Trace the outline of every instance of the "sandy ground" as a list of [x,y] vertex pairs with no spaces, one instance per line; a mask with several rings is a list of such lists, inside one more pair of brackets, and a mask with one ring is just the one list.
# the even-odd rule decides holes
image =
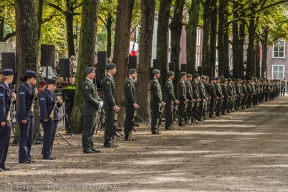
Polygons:
[[[102,152],[98,154],[83,154],[81,147],[81,135],[65,136],[73,145],[69,146],[60,137],[56,137],[53,155],[58,158],[54,161],[49,161],[41,159],[41,145],[33,145],[32,154],[37,163],[25,165],[18,163],[18,147],[10,145],[7,164],[13,170],[0,173],[0,191],[164,191],[248,191],[271,191],[275,192],[288,191],[288,131],[287,127],[288,115],[288,97],[282,97],[268,103],[260,105],[255,108],[230,114],[193,125],[182,128],[175,126],[176,130],[166,131],[161,127],[161,135],[151,135],[149,129],[143,125],[134,135],[138,140],[126,142],[123,137],[118,140],[119,148],[103,148],[103,131],[95,136],[96,146]],[[61,127],[58,132],[62,133]]]

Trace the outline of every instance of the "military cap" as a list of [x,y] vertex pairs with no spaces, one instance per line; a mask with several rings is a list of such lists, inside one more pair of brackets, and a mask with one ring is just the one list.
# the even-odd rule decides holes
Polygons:
[[7,76],[14,75],[14,73],[12,69],[3,69],[1,73],[2,75]]
[[216,80],[216,78],[215,77],[211,77],[211,80]]
[[186,72],[180,72],[180,75],[181,77],[186,75]]
[[232,78],[232,81],[235,81],[235,78]]
[[173,76],[174,74],[174,72],[172,71],[168,71],[167,74],[169,76]]
[[243,83],[246,83],[246,80],[243,80]]
[[136,69],[129,69],[128,72],[128,74],[132,74],[136,73]]
[[223,82],[226,82],[228,80],[225,78],[224,77]]
[[152,72],[152,74],[160,74],[160,70],[156,69],[153,69]]
[[192,77],[192,75],[191,74],[187,74],[187,77]]
[[56,84],[56,80],[54,79],[47,79],[46,82],[48,84]]
[[206,76],[202,75],[201,78],[202,79],[206,79]]
[[94,71],[94,68],[92,67],[88,67],[86,68],[85,69],[85,73],[86,75],[92,73],[90,72]]
[[232,78],[228,78],[228,81],[232,81]]
[[107,71],[108,70],[116,68],[116,65],[114,63],[110,63],[112,64],[107,64],[106,67]]
[[219,77],[215,77],[215,80],[219,80]]
[[36,72],[31,70],[27,70],[24,72],[24,76],[29,78],[32,77],[37,77]]
[[200,76],[199,75],[198,73],[194,73],[193,76],[194,79]]
[[252,77],[251,75],[251,79],[254,79],[253,75]]

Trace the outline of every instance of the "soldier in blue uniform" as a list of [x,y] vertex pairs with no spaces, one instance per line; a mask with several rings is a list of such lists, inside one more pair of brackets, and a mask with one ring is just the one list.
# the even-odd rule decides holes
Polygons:
[[34,118],[34,113],[31,107],[33,102],[35,102],[36,97],[38,93],[36,88],[32,87],[36,85],[36,71],[26,70],[24,73],[24,77],[20,79],[24,82],[19,88],[18,91],[18,99],[19,105],[16,114],[16,118],[18,122],[20,131],[19,142],[19,163],[25,163],[25,164],[34,162],[31,158],[30,153],[33,140]]
[[10,168],[6,167],[5,163],[6,161],[8,150],[10,137],[11,127],[11,122],[9,121],[6,122],[7,116],[10,109],[10,105],[12,101],[12,96],[14,101],[16,101],[16,94],[10,90],[9,86],[8,85],[12,83],[14,73],[12,69],[5,69],[1,71],[0,80],[0,124],[1,122],[0,131],[0,172],[8,170],[10,170]]
[[[56,97],[54,92],[56,89],[56,80],[52,79],[47,79],[46,81],[47,85],[48,85],[46,89],[39,94],[40,115],[39,119],[42,125],[44,131],[43,140],[43,144],[42,151],[43,159],[49,160],[53,160],[57,158],[52,156],[52,148],[55,135],[57,126],[59,119],[57,108],[61,106],[62,104],[62,98],[59,96]],[[54,109],[54,113],[50,114]]]

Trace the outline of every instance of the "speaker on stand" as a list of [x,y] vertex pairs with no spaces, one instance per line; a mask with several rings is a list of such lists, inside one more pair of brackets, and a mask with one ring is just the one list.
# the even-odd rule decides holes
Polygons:
[[13,69],[11,70],[15,71],[15,53],[13,52],[2,52],[2,70],[5,69]]

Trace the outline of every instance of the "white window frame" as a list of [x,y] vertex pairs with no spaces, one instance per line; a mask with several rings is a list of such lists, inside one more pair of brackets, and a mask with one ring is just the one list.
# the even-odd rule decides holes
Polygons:
[[[285,54],[286,48],[285,50],[286,42],[283,40],[279,40],[281,41],[278,41],[275,43],[279,42],[284,42],[284,46],[283,57],[274,57],[274,50],[275,42],[273,45],[272,50],[272,58],[285,58]],[[278,53],[279,55],[279,50]]]
[[273,74],[274,74],[274,66],[280,67],[278,66],[283,66],[283,77],[277,78],[276,79],[282,80],[285,76],[285,65],[281,64],[272,64],[272,76],[271,74],[273,80],[275,78]]

